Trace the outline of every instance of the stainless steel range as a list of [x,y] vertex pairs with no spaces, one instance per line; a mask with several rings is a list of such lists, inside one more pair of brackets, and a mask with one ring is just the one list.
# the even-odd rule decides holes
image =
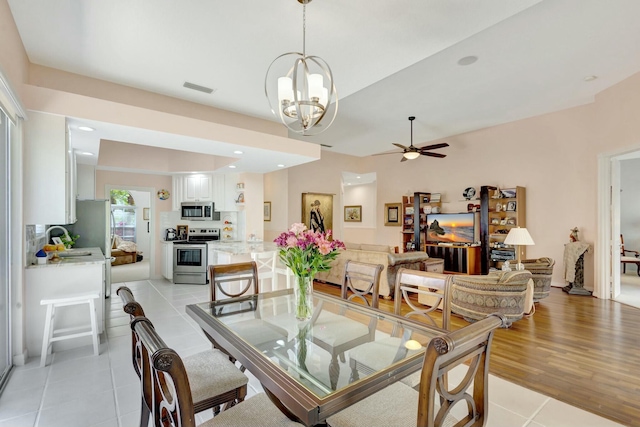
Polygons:
[[173,284],[207,284],[207,246],[206,242],[220,240],[220,229],[190,229],[188,235],[188,240],[184,242],[177,242],[173,244],[174,251],[173,264]]

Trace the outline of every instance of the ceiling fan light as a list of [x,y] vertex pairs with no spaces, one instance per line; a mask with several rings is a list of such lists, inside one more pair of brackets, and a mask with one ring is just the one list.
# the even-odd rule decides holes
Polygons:
[[403,154],[403,157],[409,160],[412,160],[418,158],[420,155],[420,153],[415,151],[408,151]]

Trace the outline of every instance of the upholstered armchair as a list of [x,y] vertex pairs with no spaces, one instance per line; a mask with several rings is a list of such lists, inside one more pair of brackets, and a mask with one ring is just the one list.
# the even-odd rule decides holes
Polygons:
[[555,262],[552,258],[544,257],[543,258],[522,260],[522,264],[524,265],[524,269],[531,272],[534,285],[533,301],[537,302],[549,295],[550,291],[553,269]]
[[514,321],[520,320],[525,314],[531,312],[533,304],[533,288],[532,273],[526,270],[519,271],[498,271],[492,272],[487,275],[452,275],[452,297],[451,308],[452,312],[461,315],[466,320],[472,322],[480,320],[493,313],[501,313],[505,318],[507,328]]

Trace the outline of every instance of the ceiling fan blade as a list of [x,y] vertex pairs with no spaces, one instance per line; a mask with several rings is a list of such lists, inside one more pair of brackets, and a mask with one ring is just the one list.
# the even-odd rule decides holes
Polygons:
[[444,154],[428,152],[421,152],[420,154],[427,156],[439,158],[443,158],[447,156]]
[[429,146],[420,147],[420,150],[430,150],[447,147],[450,145],[447,143],[437,143],[439,144],[427,145]]
[[372,156],[386,155],[391,154],[404,154],[401,152],[384,152],[386,153],[382,153],[372,154]]
[[407,161],[407,158],[403,156],[400,161],[403,162]]
[[392,145],[396,145],[395,146],[404,150],[406,150],[409,148],[407,147],[406,147],[398,143],[392,143]]

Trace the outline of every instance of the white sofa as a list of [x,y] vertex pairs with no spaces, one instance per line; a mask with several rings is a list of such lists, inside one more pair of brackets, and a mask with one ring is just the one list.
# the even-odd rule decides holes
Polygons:
[[345,264],[348,260],[352,260],[366,263],[379,264],[384,267],[381,276],[379,291],[379,295],[389,300],[394,294],[393,287],[395,283],[395,278],[397,270],[402,267],[405,268],[419,270],[424,270],[424,262],[430,258],[425,252],[410,252],[398,254],[394,253],[394,248],[386,245],[379,245],[348,243],[345,242],[346,250],[341,251],[339,255],[332,263],[332,267],[329,271],[316,273],[315,279],[321,281],[334,284],[341,286],[343,281]]

